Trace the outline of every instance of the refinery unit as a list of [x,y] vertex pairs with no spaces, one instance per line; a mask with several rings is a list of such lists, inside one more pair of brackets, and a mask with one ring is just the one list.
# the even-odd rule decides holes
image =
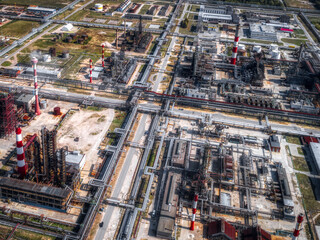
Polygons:
[[[282,7],[252,6],[245,3],[219,4],[208,0],[146,1],[105,1],[69,0],[65,5],[46,3],[28,6],[12,3],[1,6],[0,67],[0,239],[97,239],[207,239],[258,240],[319,239],[320,191],[319,187],[320,161],[320,59],[319,34],[313,19],[320,11]],[[23,34],[18,31],[18,24],[27,30]]]

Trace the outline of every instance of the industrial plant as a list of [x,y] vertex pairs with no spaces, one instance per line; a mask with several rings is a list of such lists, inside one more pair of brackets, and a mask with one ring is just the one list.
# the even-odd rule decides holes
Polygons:
[[108,1],[68,0],[64,3],[48,1],[35,1],[32,6],[21,0],[11,1],[1,2],[0,20],[0,239],[96,239],[156,239],[309,240],[320,239],[320,114],[320,55],[319,10],[314,2],[303,1],[308,7],[294,6],[289,0],[266,2],[230,1],[217,2],[208,0],[146,1]]

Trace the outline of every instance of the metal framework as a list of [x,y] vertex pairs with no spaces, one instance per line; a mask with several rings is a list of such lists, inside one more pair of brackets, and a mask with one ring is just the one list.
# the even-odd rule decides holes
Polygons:
[[16,112],[14,106],[14,100],[11,94],[5,93],[0,92],[0,138],[5,137],[7,137],[15,131],[16,121]]

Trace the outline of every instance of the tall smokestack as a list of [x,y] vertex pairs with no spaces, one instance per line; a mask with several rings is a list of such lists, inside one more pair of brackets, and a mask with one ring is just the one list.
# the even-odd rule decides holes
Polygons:
[[239,39],[239,31],[240,25],[238,24],[236,28],[234,43],[234,44],[232,52],[231,62],[230,63],[234,65],[236,65],[237,52]]
[[17,128],[16,129],[16,144],[17,150],[16,148],[17,154],[17,161],[18,171],[20,175],[21,178],[24,178],[27,172],[27,165],[25,161],[25,157],[24,148],[22,141],[22,132],[20,127],[19,127]]
[[300,213],[297,218],[297,221],[295,229],[293,233],[293,235],[292,240],[297,240],[300,233],[301,227],[303,220],[303,215],[304,214]]
[[102,45],[102,67],[104,67],[104,47],[105,47],[103,43]]
[[92,59],[90,59],[90,70],[89,75],[90,79],[90,83],[92,83]]
[[34,92],[35,96],[35,113],[36,115],[40,115],[41,114],[40,109],[38,95],[38,91],[37,76],[37,72],[36,67],[38,60],[37,58],[33,57],[32,59],[34,74],[34,86],[35,94]]
[[196,215],[197,207],[198,196],[199,195],[195,194],[193,203],[192,212],[192,218],[190,228],[191,231],[194,231],[195,215]]

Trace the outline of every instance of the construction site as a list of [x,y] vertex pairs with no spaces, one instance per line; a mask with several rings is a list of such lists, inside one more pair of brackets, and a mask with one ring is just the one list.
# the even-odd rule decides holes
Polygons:
[[[149,1],[104,1],[74,0],[60,8],[44,4],[37,6],[11,3],[1,6],[3,44],[0,48],[0,187],[0,239],[122,239],[204,239],[259,240],[320,239],[320,190],[319,186],[320,158],[320,51],[317,32],[310,21],[319,11],[282,7],[252,6],[244,3],[220,4],[207,0]],[[18,26],[27,30],[18,32]]]

